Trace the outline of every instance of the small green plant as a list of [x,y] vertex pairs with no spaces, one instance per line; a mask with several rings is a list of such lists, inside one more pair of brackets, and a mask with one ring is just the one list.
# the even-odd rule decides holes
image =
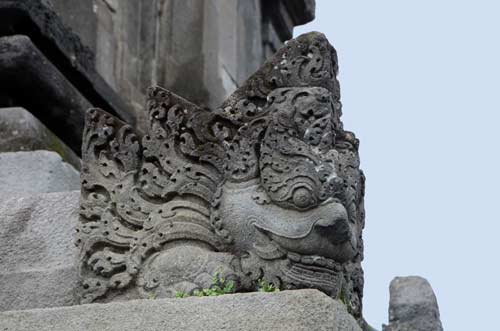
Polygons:
[[181,291],[177,291],[175,294],[175,298],[184,298],[190,296],[186,293]]
[[260,279],[257,281],[258,289],[260,292],[278,292],[281,290],[277,287],[272,283],[270,283],[262,279]]
[[339,294],[338,299],[340,301],[345,305],[347,306],[347,301],[346,296],[344,290],[344,288],[341,288],[341,290]]
[[[210,288],[203,289],[199,290],[195,290],[193,293],[194,296],[202,297],[211,296],[217,296],[227,294],[234,293],[235,287],[234,281],[230,280],[227,280],[221,276],[220,272],[216,272],[212,278],[212,283]],[[184,298],[190,296],[183,292],[176,292],[176,298]]]

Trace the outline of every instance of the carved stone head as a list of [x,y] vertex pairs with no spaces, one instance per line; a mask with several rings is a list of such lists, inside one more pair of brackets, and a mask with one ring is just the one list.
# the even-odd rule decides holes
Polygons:
[[127,125],[103,111],[92,109],[87,114],[83,148],[81,219],[77,232],[77,244],[81,249],[80,261],[82,302],[103,301],[118,299],[174,296],[176,291],[190,292],[208,286],[215,271],[234,281],[236,291],[253,291],[262,279],[282,289],[316,288],[346,303],[351,313],[361,321],[361,306],[363,279],[360,263],[364,254],[362,246],[364,178],[359,168],[358,139],[342,128],[336,53],[322,34],[310,33],[289,42],[219,108],[213,111],[202,109],[161,88],[150,88],[148,106],[149,132],[141,138]]

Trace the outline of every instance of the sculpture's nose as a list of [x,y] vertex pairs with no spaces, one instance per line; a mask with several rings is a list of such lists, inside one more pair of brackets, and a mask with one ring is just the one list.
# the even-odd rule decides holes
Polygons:
[[318,232],[318,234],[329,242],[335,245],[343,244],[351,240],[352,236],[352,230],[349,224],[347,217],[338,217],[328,222],[323,222],[321,221],[315,224],[314,231]]
[[350,221],[346,213],[331,213],[332,218],[327,222],[323,222],[321,221],[316,223],[311,234],[311,238],[316,238],[317,242],[322,242],[325,244],[320,245],[323,255],[341,262],[350,260],[355,254],[357,245],[357,237],[355,233],[355,229]]

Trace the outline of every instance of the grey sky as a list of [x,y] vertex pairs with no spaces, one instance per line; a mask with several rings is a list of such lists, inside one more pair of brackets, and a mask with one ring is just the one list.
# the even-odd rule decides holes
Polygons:
[[500,160],[498,149],[500,138],[500,0],[421,0],[417,1],[385,0],[317,0],[317,19],[310,24],[296,29],[296,34],[314,30],[324,32],[339,53],[345,128],[355,132],[361,141],[360,155],[367,180],[366,202],[367,224],[365,231],[365,317],[377,328],[387,321],[388,287],[391,278],[400,275],[422,275],[430,281],[437,295],[445,330],[461,331],[494,330],[499,327],[495,314],[499,306],[499,216]]

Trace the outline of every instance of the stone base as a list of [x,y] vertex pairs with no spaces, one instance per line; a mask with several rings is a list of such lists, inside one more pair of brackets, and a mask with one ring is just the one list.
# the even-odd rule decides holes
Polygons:
[[53,307],[68,306],[76,304],[77,300],[75,294],[75,289],[77,285],[77,270],[73,267],[68,268],[48,269],[35,270],[4,274],[0,273],[0,311],[5,311],[37,308],[42,307]]
[[0,152],[12,152],[25,151],[46,150],[56,152],[61,156],[64,161],[74,166],[76,169],[80,170],[80,158],[61,140],[42,123],[26,109],[17,107],[11,108],[0,108]]
[[[6,195],[0,192],[0,311],[51,307],[75,304],[76,302],[73,295],[77,280],[77,276],[75,264],[76,254],[76,249],[73,242],[73,237],[78,216],[79,191],[31,195]],[[0,320],[0,331],[3,325]]]
[[46,193],[79,190],[80,186],[80,178],[79,174],[73,167],[66,163],[61,159],[60,155],[54,152],[39,150],[41,151],[19,152],[12,152],[0,153],[0,192],[21,193],[25,194],[36,193]]
[[251,293],[199,298],[135,300],[105,304],[93,304],[67,307],[5,312],[0,314],[0,331],[7,331],[116,331],[149,331],[170,330],[196,331],[225,330],[237,331],[278,330],[297,331],[302,330],[361,331],[353,317],[347,313],[344,305],[315,290],[298,290],[275,293]]

